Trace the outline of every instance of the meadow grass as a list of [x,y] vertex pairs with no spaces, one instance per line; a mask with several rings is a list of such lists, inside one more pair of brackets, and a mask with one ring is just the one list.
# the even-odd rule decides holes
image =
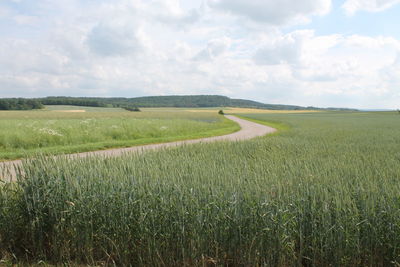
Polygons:
[[34,154],[39,152],[55,154],[62,153],[70,153],[104,149],[114,147],[119,147],[196,138],[227,134],[240,129],[237,125],[214,112],[210,112],[202,114],[195,114],[177,109],[153,109],[140,112],[129,112],[113,108],[87,108],[67,106],[51,107],[44,111],[0,111],[0,159],[13,159]]
[[24,163],[18,184],[4,184],[0,192],[0,250],[9,262],[33,262],[103,264],[146,266],[205,266],[209,265],[252,266],[399,266],[400,259],[400,116],[394,113],[329,113],[306,114],[246,114],[250,119],[287,127],[279,134],[242,142],[228,143],[198,144],[137,154],[129,154],[115,158],[99,158],[70,159],[62,158],[29,160]]

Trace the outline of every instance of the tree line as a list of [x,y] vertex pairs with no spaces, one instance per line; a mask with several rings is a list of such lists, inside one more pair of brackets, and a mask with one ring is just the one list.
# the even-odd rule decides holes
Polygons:
[[36,99],[13,98],[3,98],[5,99],[0,99],[0,110],[24,110],[41,109],[44,107],[41,101]]
[[108,107],[106,101],[94,98],[64,97],[48,97],[44,98],[38,99],[43,105],[68,105],[79,106],[98,107]]

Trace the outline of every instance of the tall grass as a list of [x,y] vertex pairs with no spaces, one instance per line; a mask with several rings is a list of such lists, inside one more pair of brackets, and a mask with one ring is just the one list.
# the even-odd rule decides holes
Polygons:
[[317,114],[272,114],[246,115],[254,119],[284,123],[292,128],[278,135],[237,143],[200,144],[142,154],[129,154],[118,158],[52,159],[39,159],[25,162],[23,167],[24,177],[15,185],[5,184],[0,192],[0,250],[6,255],[14,255],[20,262],[25,260],[98,264],[169,266],[217,265],[318,266],[379,266],[398,265],[400,261],[400,191],[399,117],[392,114],[357,114],[323,113]]
[[0,159],[12,159],[39,152],[62,153],[69,153],[102,149],[112,147],[120,147],[133,145],[209,136],[229,133],[239,129],[234,123],[218,116],[216,112],[200,114],[169,109],[161,109],[137,113],[118,111],[108,112],[106,108],[98,109],[94,112],[80,113],[58,113],[53,111],[17,112],[0,112]]

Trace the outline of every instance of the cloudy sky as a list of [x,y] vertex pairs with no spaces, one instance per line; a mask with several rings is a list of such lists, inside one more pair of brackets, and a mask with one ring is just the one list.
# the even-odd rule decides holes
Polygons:
[[268,103],[365,108],[400,108],[400,32],[399,28],[400,0],[176,0],[0,0],[0,97],[35,97],[53,95],[84,96],[118,96],[131,97],[151,95],[216,94],[255,100]]

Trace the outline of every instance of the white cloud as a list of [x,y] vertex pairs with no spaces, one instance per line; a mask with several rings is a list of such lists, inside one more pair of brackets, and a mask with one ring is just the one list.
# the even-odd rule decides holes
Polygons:
[[393,6],[396,4],[400,3],[400,0],[346,0],[346,1],[342,6],[342,7],[348,15],[353,15],[358,11],[362,10],[370,12],[378,12],[384,10]]
[[399,100],[398,86],[400,81],[397,77],[400,70],[398,62],[393,63],[395,58],[400,52],[400,41],[393,38],[381,37],[374,38],[356,35],[349,36],[337,35],[317,36],[311,31],[296,31],[291,33],[279,36],[270,36],[261,43],[261,47],[254,59],[265,72],[265,80],[255,79],[251,87],[254,91],[253,95],[266,95],[270,97],[263,100],[268,102],[326,106],[379,107],[395,107]]
[[9,39],[0,44],[0,73],[14,73],[23,74],[32,72],[52,74],[56,75],[61,74],[64,65],[68,63],[68,59],[66,56],[59,54],[51,48],[48,47],[44,48],[33,46],[28,41],[22,40]]
[[38,23],[38,19],[39,20],[36,16],[30,16],[20,15],[16,15],[18,16],[14,16],[14,18],[13,18],[16,23],[22,25],[30,25]]
[[359,35],[348,36],[340,34],[318,35],[312,30],[288,30],[282,33],[282,26],[329,12],[330,1],[260,1],[228,0],[208,1],[209,7],[201,4],[206,1],[150,0],[104,0],[98,1],[64,0],[57,1],[57,7],[51,0],[32,2],[35,12],[20,11],[4,4],[7,16],[2,18],[0,42],[0,97],[62,95],[89,96],[122,96],[131,97],[145,95],[180,94],[222,94],[237,98],[247,98],[266,102],[321,106],[384,107],[395,107],[400,100],[398,91],[400,71],[399,62],[395,60],[400,51],[400,40],[390,37],[371,37]]
[[141,49],[142,45],[140,40],[139,35],[129,24],[125,25],[125,24],[119,25],[105,24],[101,24],[97,25],[90,31],[88,35],[87,42],[89,46],[91,51],[98,55],[103,56],[123,56],[132,53],[136,52]]
[[224,37],[215,39],[209,41],[206,48],[200,51],[194,58],[194,60],[201,60],[199,61],[206,60],[212,60],[217,57],[225,53],[229,48],[231,44],[231,40],[227,37]]
[[304,30],[306,31],[298,31],[282,36],[281,36],[274,40],[269,40],[270,42],[263,47],[259,48],[254,57],[255,62],[259,64],[272,65],[285,64],[283,63],[295,64],[299,62],[302,54],[303,44],[304,39],[310,37],[308,36],[313,35],[312,31]]
[[199,21],[203,14],[204,10],[204,6],[202,5],[198,7],[187,10],[183,9],[179,0],[157,0],[153,1],[151,7],[149,8],[153,14],[153,17],[160,21],[160,22],[169,24],[173,24],[179,27],[185,26],[187,24],[191,24]]
[[209,5],[214,8],[234,14],[246,17],[254,21],[275,25],[281,25],[296,21],[307,21],[309,16],[318,15],[325,15],[330,11],[331,5],[331,0],[280,0],[282,1],[270,0],[209,0]]
[[9,8],[2,6],[0,6],[0,19],[4,18],[10,15],[11,14],[11,10]]

